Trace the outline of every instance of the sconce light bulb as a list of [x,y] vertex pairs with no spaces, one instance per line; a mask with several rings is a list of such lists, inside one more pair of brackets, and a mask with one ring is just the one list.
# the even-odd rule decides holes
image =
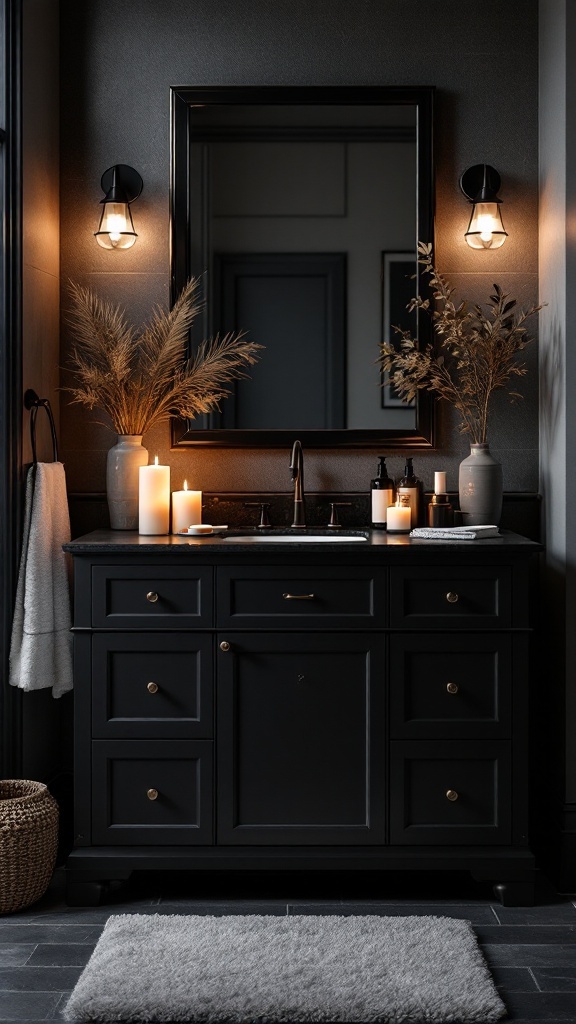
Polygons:
[[154,459],[154,465],[157,466],[158,466],[159,462],[159,458],[157,454]]
[[495,226],[493,218],[489,215],[479,216],[477,222],[480,233],[480,237],[483,242],[491,242],[493,230]]
[[495,249],[503,245],[507,235],[502,220],[499,202],[478,202],[473,204],[472,214],[465,237],[469,246],[473,248]]
[[136,240],[137,236],[135,232],[128,203],[105,202],[104,205],[99,227],[96,237],[98,243],[103,247],[109,249],[113,248],[124,249],[131,247]]
[[102,211],[98,228],[95,234],[98,245],[109,250],[113,249],[122,250],[133,246],[137,237],[133,223],[130,204],[138,198],[142,190],[142,178],[134,169],[126,165],[114,165],[105,172],[101,180],[101,185],[105,195],[101,201]]
[[465,237],[467,244],[473,249],[496,249],[503,245],[508,235],[503,224],[501,212],[502,201],[497,194],[501,183],[500,174],[488,164],[479,164],[467,169],[460,178],[460,190],[473,206]]
[[186,492],[188,489],[188,487],[187,480],[184,480],[183,484],[183,488]]
[[121,237],[122,232],[127,230],[126,217],[116,213],[110,213],[107,218],[106,229],[108,232],[110,241],[114,244],[119,242]]

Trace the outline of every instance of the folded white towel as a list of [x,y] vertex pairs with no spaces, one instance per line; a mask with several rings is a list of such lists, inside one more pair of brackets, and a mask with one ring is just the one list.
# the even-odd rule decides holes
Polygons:
[[61,546],[71,539],[64,467],[61,463],[40,463],[29,470],[27,481],[23,539],[12,631],[10,658],[10,684],[28,691],[51,687],[55,698],[72,688],[71,616],[68,559]]
[[426,528],[416,528],[410,532],[410,537],[418,539],[455,540],[476,540],[501,536],[498,527],[494,525],[481,525],[477,526],[443,527],[434,528],[430,527]]

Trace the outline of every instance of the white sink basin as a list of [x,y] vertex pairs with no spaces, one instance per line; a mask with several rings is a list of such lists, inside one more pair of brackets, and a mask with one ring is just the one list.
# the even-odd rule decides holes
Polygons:
[[325,543],[329,544],[342,543],[366,542],[368,537],[361,535],[336,535],[284,534],[279,535],[272,535],[228,536],[223,538],[223,543],[240,544],[258,544],[267,543],[271,544],[294,543]]

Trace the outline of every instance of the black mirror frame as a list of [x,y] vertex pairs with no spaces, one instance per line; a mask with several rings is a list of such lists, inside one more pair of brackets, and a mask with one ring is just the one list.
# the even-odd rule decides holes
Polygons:
[[[171,267],[171,298],[173,302],[190,276],[190,249],[189,154],[191,139],[190,108],[199,104],[264,104],[277,105],[340,104],[411,105],[417,108],[416,138],[418,159],[417,240],[434,244],[433,87],[171,87],[171,195],[170,199]],[[434,447],[434,401],[430,392],[420,391],[417,400],[415,428],[401,430],[397,429],[277,430],[193,429],[190,422],[172,419],[172,447],[214,446],[223,447],[288,447],[296,435],[309,448],[347,448],[429,449]],[[424,347],[431,339],[430,317],[420,317],[418,325],[419,344]],[[421,273],[418,267],[418,291],[421,292]]]

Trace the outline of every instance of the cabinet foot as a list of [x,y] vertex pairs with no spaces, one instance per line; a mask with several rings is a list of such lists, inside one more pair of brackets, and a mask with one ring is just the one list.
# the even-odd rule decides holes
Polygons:
[[99,906],[105,894],[109,888],[108,884],[104,882],[92,881],[78,881],[68,880],[66,887],[66,901],[69,907],[94,907]]
[[507,882],[498,883],[493,886],[493,890],[495,895],[500,901],[503,906],[510,907],[533,906],[535,901],[535,889],[534,882],[526,881],[505,881]]
[[66,901],[68,905],[73,907],[92,906],[98,906],[106,900],[110,893],[129,877],[129,873],[121,878],[112,880],[97,880],[68,878],[66,884]]

